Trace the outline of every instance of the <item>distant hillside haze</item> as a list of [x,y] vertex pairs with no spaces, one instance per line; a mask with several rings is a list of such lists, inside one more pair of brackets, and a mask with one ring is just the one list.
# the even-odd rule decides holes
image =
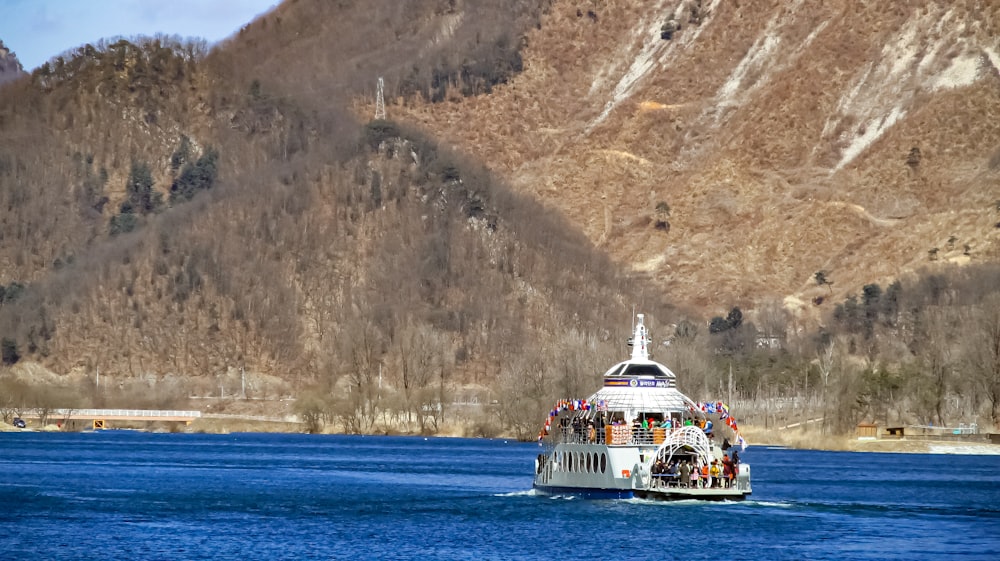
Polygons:
[[23,68],[17,58],[15,53],[11,52],[0,39],[0,85],[16,79],[24,74]]

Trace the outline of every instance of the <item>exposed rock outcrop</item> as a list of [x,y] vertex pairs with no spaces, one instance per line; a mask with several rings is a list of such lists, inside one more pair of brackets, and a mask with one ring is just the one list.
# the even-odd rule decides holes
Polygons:
[[0,85],[14,80],[25,74],[22,66],[15,53],[11,52],[0,40]]

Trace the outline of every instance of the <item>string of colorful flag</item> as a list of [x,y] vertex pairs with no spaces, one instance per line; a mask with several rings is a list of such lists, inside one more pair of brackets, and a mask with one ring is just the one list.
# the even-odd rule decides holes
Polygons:
[[607,406],[605,400],[599,400],[594,405],[585,399],[577,399],[575,400],[559,400],[550,411],[542,429],[540,432],[538,440],[540,441],[549,434],[551,426],[552,419],[558,416],[562,411],[588,411],[595,407],[599,411],[607,411]]
[[[738,426],[734,417],[730,414],[728,406],[720,401],[715,402],[703,402],[694,404],[694,406],[704,413],[709,414],[717,414],[720,421],[724,422],[736,434],[736,445],[740,446],[744,450],[747,445],[745,440],[740,434]],[[693,411],[696,409],[688,407]]]

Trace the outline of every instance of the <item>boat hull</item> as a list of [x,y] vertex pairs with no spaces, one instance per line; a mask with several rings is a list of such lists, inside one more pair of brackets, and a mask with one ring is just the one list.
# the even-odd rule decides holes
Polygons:
[[750,475],[750,466],[744,463],[740,467],[740,472],[731,486],[680,486],[675,483],[669,483],[650,473],[657,449],[650,446],[612,446],[601,444],[559,443],[549,454],[540,454],[536,461],[533,487],[536,493],[547,495],[572,496],[588,499],[624,499],[637,498],[666,501],[689,500],[716,501],[741,501],[751,494]]
[[733,489],[690,489],[680,488],[658,489],[605,489],[539,485],[535,483],[533,487],[538,494],[557,496],[572,496],[590,500],[623,499],[639,498],[647,500],[670,501],[692,500],[709,501],[741,501],[747,498],[752,493]]
[[644,499],[668,501],[687,500],[718,501],[742,501],[751,494],[750,492],[727,489],[694,489],[670,488],[666,489],[634,490],[634,496],[638,498]]
[[610,489],[588,488],[557,486],[551,486],[534,484],[533,488],[539,494],[555,496],[572,496],[590,500],[617,499],[627,499],[634,498],[634,493],[632,489]]

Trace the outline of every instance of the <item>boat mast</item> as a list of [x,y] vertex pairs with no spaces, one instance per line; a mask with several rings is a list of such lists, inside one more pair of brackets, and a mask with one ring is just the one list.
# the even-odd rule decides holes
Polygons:
[[632,354],[631,358],[634,360],[649,360],[648,345],[648,335],[644,323],[644,314],[636,314],[637,321],[635,325],[635,329],[632,341]]

